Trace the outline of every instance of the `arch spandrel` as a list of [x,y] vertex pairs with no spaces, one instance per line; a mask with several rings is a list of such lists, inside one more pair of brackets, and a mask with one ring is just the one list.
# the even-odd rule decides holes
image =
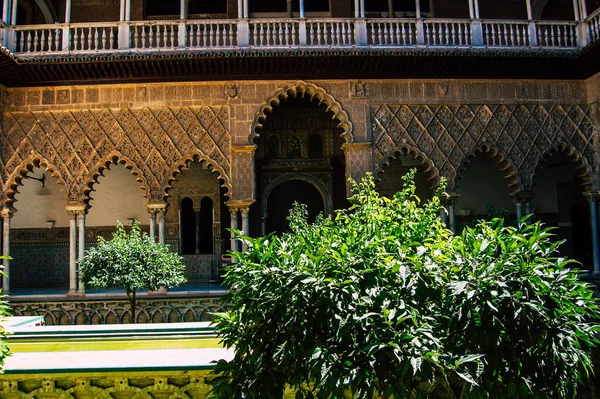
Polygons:
[[280,105],[282,101],[300,96],[307,96],[311,101],[316,99],[320,107],[323,103],[327,107],[326,112],[333,112],[333,118],[339,122],[337,127],[343,130],[342,136],[346,143],[352,143],[354,139],[352,134],[353,126],[349,119],[348,115],[339,102],[323,88],[312,83],[308,83],[303,81],[298,81],[277,90],[264,102],[260,106],[254,117],[248,140],[248,145],[255,145],[254,140],[260,136],[260,131],[269,115],[272,114],[274,108]]

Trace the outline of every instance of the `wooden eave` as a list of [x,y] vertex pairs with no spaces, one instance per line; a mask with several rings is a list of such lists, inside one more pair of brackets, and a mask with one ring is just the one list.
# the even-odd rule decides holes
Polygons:
[[341,48],[323,49],[236,50],[184,51],[145,53],[116,53],[105,55],[69,56],[58,56],[19,58],[6,51],[0,51],[0,83],[10,87],[53,85],[152,82],[159,81],[289,79],[316,79],[455,78],[465,78],[572,79],[585,79],[600,71],[600,45],[596,44],[582,51],[574,50],[540,50],[471,48],[383,49],[372,48],[364,49]]

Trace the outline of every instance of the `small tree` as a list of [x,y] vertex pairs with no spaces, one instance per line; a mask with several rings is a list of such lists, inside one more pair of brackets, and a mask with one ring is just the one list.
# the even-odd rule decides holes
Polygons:
[[139,228],[138,223],[134,223],[129,234],[122,225],[120,221],[112,239],[108,241],[99,236],[97,246],[86,250],[83,258],[79,260],[82,282],[87,286],[108,289],[123,287],[131,305],[132,322],[136,322],[136,292],[141,289],[146,289],[150,291],[158,290],[162,287],[168,288],[183,284],[186,280],[184,273],[185,267],[182,263],[179,255],[169,250],[168,246],[156,242]]
[[421,207],[415,195],[414,172],[405,177],[404,189],[389,200],[375,193],[371,176],[356,186],[351,210],[338,212],[335,218],[319,218],[313,225],[306,223],[306,208],[298,207],[290,214],[291,233],[257,238],[242,237],[249,250],[233,255],[240,261],[230,267],[225,278],[232,291],[227,299],[233,310],[217,316],[217,327],[226,347],[235,347],[234,360],[217,362],[212,396],[218,398],[242,398],[281,399],[288,385],[297,390],[296,398],[386,398],[531,397],[573,396],[582,374],[591,370],[590,352],[599,328],[585,321],[598,316],[598,308],[590,290],[578,278],[578,272],[567,268],[568,261],[553,257],[556,245],[549,241],[550,233],[536,224],[519,229],[502,225],[501,221],[483,222],[458,236],[451,235],[439,218],[440,203],[437,197]]

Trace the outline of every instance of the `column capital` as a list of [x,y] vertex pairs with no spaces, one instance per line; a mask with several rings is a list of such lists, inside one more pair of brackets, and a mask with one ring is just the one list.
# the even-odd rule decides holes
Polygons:
[[157,210],[166,209],[167,207],[167,203],[161,202],[152,202],[145,204],[145,205],[148,210],[153,209]]
[[371,148],[371,143],[369,142],[353,142],[351,143],[345,143],[342,145],[342,149],[345,153],[353,151],[356,151],[367,150]]
[[166,211],[167,205],[166,203],[158,202],[153,202],[145,204],[147,210],[150,216],[153,217],[162,212],[163,213]]
[[461,195],[457,193],[453,192],[447,192],[441,197],[443,198],[440,198],[442,205],[455,205],[456,203],[459,199]]
[[87,206],[84,204],[73,202],[74,203],[70,203],[64,207],[67,212],[71,211],[76,212],[86,211],[87,210]]
[[253,153],[257,150],[257,146],[255,145],[235,145],[230,147],[233,153]]
[[600,191],[589,191],[583,193],[584,197],[585,197],[591,202],[598,202],[600,199]]
[[0,214],[3,219],[9,218],[13,217],[12,216],[15,212],[14,208],[5,207],[1,209]]
[[523,190],[516,193],[511,194],[515,203],[526,203],[531,202],[532,199],[535,195],[532,190]]
[[79,203],[69,203],[69,204],[65,206],[66,213],[67,213],[72,220],[76,219],[78,215],[84,215],[87,211],[87,206],[83,204]]
[[231,210],[229,211],[238,211],[238,210],[243,212],[245,211],[247,212],[249,208],[255,201],[251,200],[233,200],[235,201],[230,201],[226,202],[226,206]]

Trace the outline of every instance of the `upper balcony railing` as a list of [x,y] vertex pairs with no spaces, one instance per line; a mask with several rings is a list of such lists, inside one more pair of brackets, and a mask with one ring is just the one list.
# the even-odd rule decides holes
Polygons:
[[50,25],[0,26],[0,43],[17,55],[23,57],[35,57],[51,55],[72,55],[184,51],[230,49],[342,48],[346,47],[361,48],[503,48],[528,50],[537,49],[575,49],[584,47],[600,38],[600,9],[581,22],[488,20],[417,18],[344,19],[336,18],[207,20],[162,20],[131,22],[54,24]]

